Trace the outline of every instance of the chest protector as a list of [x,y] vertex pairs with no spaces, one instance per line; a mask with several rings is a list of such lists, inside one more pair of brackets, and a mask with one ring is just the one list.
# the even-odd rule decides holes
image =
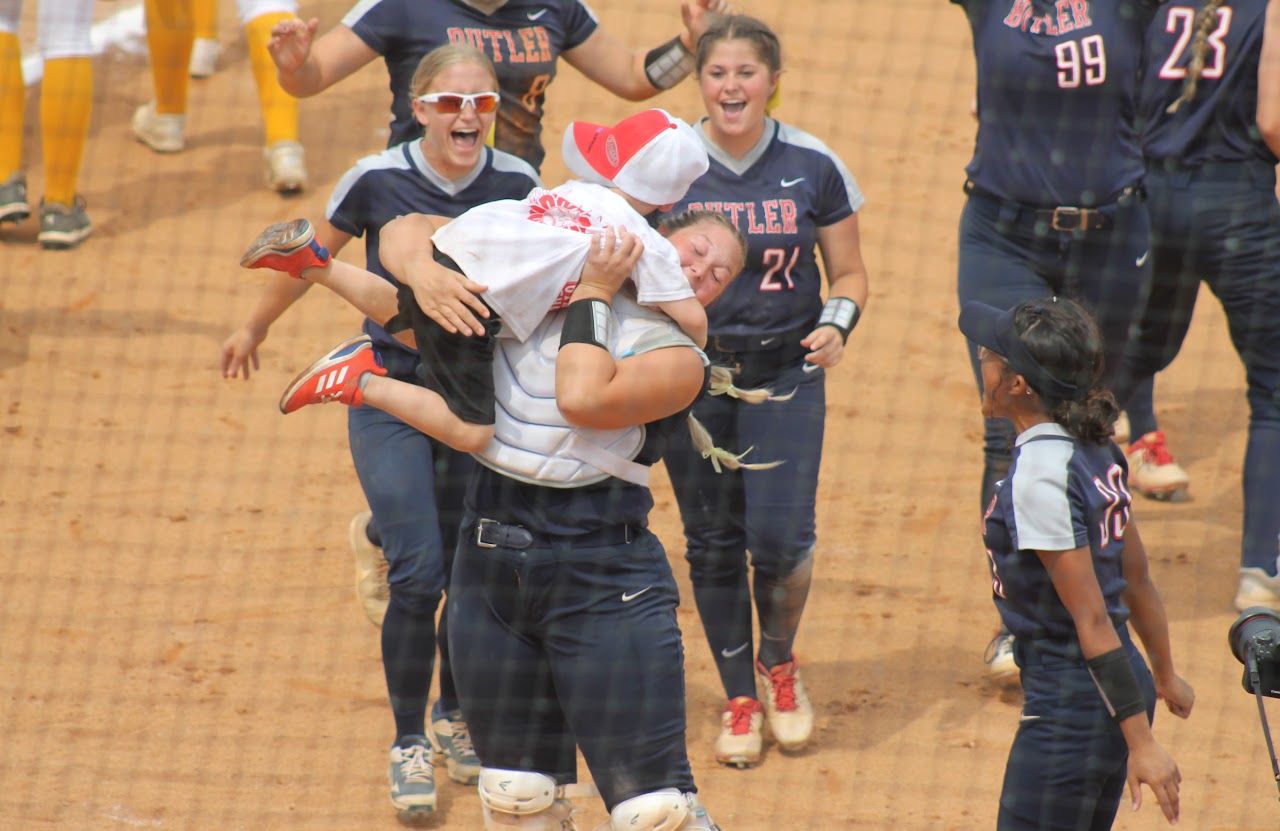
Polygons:
[[[516,480],[548,487],[573,488],[593,484],[612,476],[647,488],[650,466],[632,461],[644,446],[646,434],[643,424],[609,431],[571,426],[560,413],[555,401],[555,361],[559,348],[564,311],[549,315],[525,342],[499,336],[494,359],[496,406],[495,436],[486,449],[475,456],[480,463]],[[698,349],[672,320],[660,312],[640,306],[628,297],[618,295],[612,305],[615,323],[611,351],[616,360],[662,348],[681,346]],[[705,364],[707,356],[698,350]]]

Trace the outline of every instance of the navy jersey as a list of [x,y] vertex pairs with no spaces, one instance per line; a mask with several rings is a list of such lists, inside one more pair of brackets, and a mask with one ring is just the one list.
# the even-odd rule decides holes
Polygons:
[[[485,148],[480,162],[471,173],[456,181],[445,179],[428,164],[422,153],[420,141],[412,141],[361,159],[338,182],[326,208],[326,218],[338,230],[357,237],[365,235],[366,268],[393,283],[399,284],[382,266],[379,257],[379,236],[381,228],[396,217],[411,213],[424,213],[452,218],[477,205],[501,199],[521,199],[541,183],[531,165],[509,154]],[[393,346],[410,351],[372,320],[366,319],[364,329],[379,346]]]
[[1146,158],[1192,166],[1208,162],[1261,160],[1275,166],[1277,158],[1264,143],[1257,127],[1258,74],[1267,0],[1236,0],[1219,8],[1209,31],[1205,62],[1195,97],[1182,103],[1172,115],[1166,110],[1181,95],[1192,50],[1196,19],[1205,5],[1203,0],[1174,0],[1157,14],[1147,33],[1147,59],[1140,99],[1144,150]]
[[966,169],[970,180],[980,189],[1014,202],[1040,207],[1105,205],[1114,202],[1123,190],[1139,181],[1144,171],[1137,128],[1137,99],[1145,30],[1161,0],[951,0],[963,6],[970,23],[977,65],[979,121],[974,156]]
[[1086,546],[1091,548],[1095,572],[1112,622],[1119,627],[1130,616],[1120,596],[1126,588],[1123,572],[1124,531],[1129,519],[1131,498],[1127,485],[1127,464],[1122,451],[1113,443],[1098,445],[1079,442],[1057,423],[1044,423],[1030,428],[1016,439],[1012,464],[1005,479],[1000,483],[983,519],[983,537],[990,563],[995,603],[1006,627],[1017,638],[1078,642],[1074,621],[1059,597],[1037,551],[1067,551]]
[[[466,497],[466,507],[479,516],[521,526],[541,534],[570,537],[591,533],[606,527],[626,524],[645,528],[654,503],[650,489],[613,477],[580,488],[552,488],[518,481],[483,465],[476,465]],[[661,459],[675,430],[688,430],[687,417],[692,405],[679,413],[645,425],[645,441],[634,462],[650,465]],[[710,376],[707,368],[700,398],[704,395]]]
[[495,64],[502,99],[497,118],[495,147],[521,157],[538,169],[545,155],[540,139],[545,91],[555,76],[559,55],[582,44],[598,27],[593,11],[581,0],[511,0],[489,15],[459,0],[362,0],[342,20],[371,49],[383,56],[388,70],[392,100],[391,146],[422,136],[422,125],[414,118],[409,94],[411,78],[421,58],[435,48],[451,42],[468,42],[489,56]]
[[763,138],[742,160],[735,159],[709,142],[701,124],[694,125],[710,155],[710,170],[696,181],[674,210],[703,209],[725,214],[747,238],[749,253],[743,272],[708,310],[710,335],[768,335],[814,325],[821,311],[822,280],[818,261],[817,230],[845,219],[863,206],[864,198],[848,169],[821,141],[798,129],[767,118]]

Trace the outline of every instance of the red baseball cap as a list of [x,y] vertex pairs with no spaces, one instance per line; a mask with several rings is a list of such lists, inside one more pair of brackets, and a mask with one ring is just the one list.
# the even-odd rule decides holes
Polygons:
[[566,164],[573,173],[584,180],[615,188],[643,202],[654,205],[672,204],[680,200],[694,181],[709,169],[709,158],[702,142],[689,124],[656,107],[626,118],[612,127],[579,121],[572,122],[565,133],[562,150]]

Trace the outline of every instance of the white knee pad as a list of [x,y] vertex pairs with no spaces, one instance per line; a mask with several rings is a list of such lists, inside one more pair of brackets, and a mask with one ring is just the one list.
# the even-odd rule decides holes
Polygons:
[[617,805],[610,813],[610,825],[613,831],[676,831],[684,826],[690,815],[690,801],[687,795],[674,788],[634,796]]
[[482,767],[478,787],[482,808],[485,831],[503,831],[508,828],[523,831],[571,831],[572,802],[561,796],[562,790],[551,777],[535,772],[488,768]]

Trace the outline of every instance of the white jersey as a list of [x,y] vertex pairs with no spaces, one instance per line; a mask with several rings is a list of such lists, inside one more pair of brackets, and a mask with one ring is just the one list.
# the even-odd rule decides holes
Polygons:
[[432,240],[437,249],[452,258],[469,278],[488,287],[482,297],[505,323],[501,335],[525,341],[549,313],[565,307],[578,282],[596,235],[607,227],[624,226],[644,243],[644,251],[631,276],[639,303],[649,306],[694,297],[675,248],[621,197],[603,186],[575,180],[550,190],[536,188],[523,200],[498,200],[468,210],[435,233]]
[[[645,444],[645,428],[641,425],[612,430],[600,430],[572,426],[564,419],[555,402],[555,365],[565,313],[550,314],[526,341],[498,338],[494,364],[496,408],[495,434],[487,449],[475,456],[482,464],[520,481],[557,488],[582,487],[612,476],[647,487],[649,467],[632,461]],[[644,308],[620,293],[613,301],[615,324],[611,353],[618,359],[660,348],[683,347],[696,349],[706,364],[706,357],[666,314]]]

